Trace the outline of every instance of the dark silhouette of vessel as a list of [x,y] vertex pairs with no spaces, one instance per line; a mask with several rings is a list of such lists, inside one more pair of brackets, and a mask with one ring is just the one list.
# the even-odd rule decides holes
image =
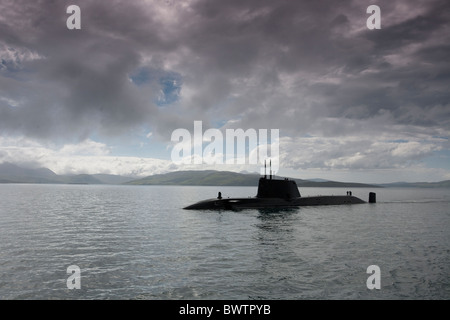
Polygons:
[[[351,191],[347,191],[346,195],[313,196],[301,197],[299,190],[295,181],[287,179],[272,179],[272,170],[268,179],[266,174],[259,179],[258,189],[256,197],[240,198],[223,198],[220,191],[217,198],[200,201],[184,208],[188,210],[222,210],[257,209],[276,209],[295,208],[303,206],[338,205],[360,204],[367,203],[359,198],[352,195]],[[376,203],[376,197],[374,192],[369,192],[369,203]]]

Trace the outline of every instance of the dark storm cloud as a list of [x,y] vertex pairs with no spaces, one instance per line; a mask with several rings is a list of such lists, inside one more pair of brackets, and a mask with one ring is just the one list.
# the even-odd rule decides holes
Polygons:
[[[344,123],[335,122],[339,128],[323,128],[323,118],[366,120],[376,122],[381,114],[393,124],[433,126],[445,126],[450,91],[444,81],[449,76],[448,63],[444,57],[448,54],[446,24],[449,19],[445,2],[405,2],[403,7],[384,2],[379,3],[386,18],[382,30],[368,30],[365,26],[367,4],[347,1],[337,4],[329,2],[283,1],[223,1],[219,2],[197,1],[193,7],[195,14],[183,32],[184,45],[198,58],[180,68],[190,77],[186,84],[198,89],[183,101],[193,113],[204,119],[206,112],[221,119],[242,119],[233,125],[242,127],[283,128],[286,134],[297,135],[310,132],[316,134],[355,134],[353,125],[345,129]],[[426,57],[431,46],[438,50],[438,61]]]
[[83,139],[95,132],[110,134],[119,134],[128,129],[150,122],[158,113],[154,102],[159,92],[159,87],[150,87],[143,90],[132,84],[128,75],[140,66],[142,54],[146,49],[155,47],[155,54],[159,52],[158,46],[164,47],[157,35],[146,30],[153,30],[151,16],[133,5],[119,2],[110,2],[102,4],[98,1],[77,1],[82,9],[82,30],[72,30],[66,29],[66,8],[72,1],[12,1],[2,3],[2,25],[7,26],[0,32],[0,46],[2,61],[0,95],[9,101],[14,102],[15,106],[7,105],[5,99],[0,107],[1,130],[5,132],[48,138],[74,138]]
[[94,133],[118,134],[140,126],[151,127],[156,136],[169,140],[171,131],[180,127],[191,128],[194,120],[204,120],[205,126],[236,120],[228,125],[244,128],[281,128],[284,135],[301,136],[308,134],[326,136],[367,134],[371,135],[381,130],[397,130],[395,125],[408,126],[448,130],[449,94],[448,81],[450,72],[447,60],[450,53],[448,28],[449,12],[446,1],[377,1],[382,10],[382,30],[366,29],[367,7],[374,3],[361,1],[302,1],[242,0],[214,1],[209,0],[179,1],[87,1],[76,1],[82,11],[82,30],[67,30],[65,8],[74,1],[2,1],[0,25],[0,98],[0,123],[2,132],[50,138],[59,137],[84,138]]

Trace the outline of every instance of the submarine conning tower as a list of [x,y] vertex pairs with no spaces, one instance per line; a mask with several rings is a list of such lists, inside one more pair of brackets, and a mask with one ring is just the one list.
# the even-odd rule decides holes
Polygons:
[[291,199],[300,197],[300,193],[298,189],[297,185],[295,181],[286,179],[284,180],[274,180],[263,177],[259,179],[257,198],[276,198]]
[[274,198],[291,199],[301,197],[299,190],[295,181],[286,179],[282,180],[278,180],[272,179],[272,171],[270,167],[270,179],[267,178],[266,174],[259,179],[257,198]]

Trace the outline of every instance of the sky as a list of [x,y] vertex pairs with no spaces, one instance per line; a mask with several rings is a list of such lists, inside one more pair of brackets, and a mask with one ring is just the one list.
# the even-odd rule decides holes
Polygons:
[[[216,129],[225,134],[226,129],[279,129],[279,139],[269,142],[279,150],[277,175],[308,179],[315,178],[354,182],[437,181],[450,179],[450,3],[445,0],[358,1],[240,0],[155,0],[151,1],[99,0],[0,0],[0,163],[9,162],[28,167],[46,167],[59,174],[102,173],[142,176],[186,169],[199,170],[208,169],[258,172],[259,164],[217,164],[175,163],[171,153],[179,141],[172,141],[172,132],[183,127],[194,135],[194,121],[201,121],[203,130]],[[380,29],[369,29],[366,22],[373,14],[366,9],[372,4],[380,8]],[[80,7],[80,29],[69,29],[66,23],[74,17],[66,10],[71,4]]]

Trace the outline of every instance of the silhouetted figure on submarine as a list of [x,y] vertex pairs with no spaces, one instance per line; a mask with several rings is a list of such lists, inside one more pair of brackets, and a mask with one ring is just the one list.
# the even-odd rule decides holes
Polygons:
[[[272,209],[281,208],[294,208],[304,206],[334,205],[353,204],[361,204],[366,202],[352,195],[352,191],[347,191],[347,196],[315,196],[301,197],[299,190],[295,181],[285,178],[281,180],[273,179],[270,160],[270,174],[268,179],[266,173],[266,162],[265,165],[265,175],[259,179],[257,194],[255,197],[243,198],[229,198],[223,199],[220,191],[217,198],[200,201],[183,209],[202,209],[206,210],[219,209],[229,209],[234,210],[256,208],[267,208]],[[369,203],[376,203],[376,197],[374,192],[369,193]]]

